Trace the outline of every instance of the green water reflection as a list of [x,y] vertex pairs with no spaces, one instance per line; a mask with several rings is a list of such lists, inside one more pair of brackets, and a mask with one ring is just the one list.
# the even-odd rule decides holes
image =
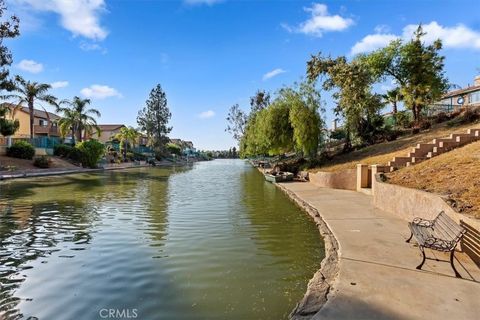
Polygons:
[[125,171],[5,182],[0,185],[0,312],[9,318],[70,319],[101,319],[99,312],[104,309],[134,310],[140,319],[284,319],[305,292],[307,282],[318,268],[323,257],[323,243],[314,224],[274,186],[264,182],[261,174],[244,162],[236,160],[223,160],[196,164],[192,169],[141,168]]

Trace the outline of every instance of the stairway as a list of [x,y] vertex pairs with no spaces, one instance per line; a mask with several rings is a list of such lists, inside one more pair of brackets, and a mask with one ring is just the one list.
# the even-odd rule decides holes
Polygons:
[[406,157],[396,157],[387,164],[387,171],[391,172],[407,166],[411,166],[434,157],[441,154],[475,141],[480,141],[480,128],[476,129],[468,129],[467,133],[453,134],[446,138],[433,139],[431,143],[419,143]]

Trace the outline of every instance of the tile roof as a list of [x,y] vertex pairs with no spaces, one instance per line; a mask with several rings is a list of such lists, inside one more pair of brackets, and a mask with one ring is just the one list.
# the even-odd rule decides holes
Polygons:
[[471,92],[479,90],[480,92],[480,86],[476,85],[478,86],[470,86],[465,88],[452,91],[449,92],[443,95],[443,98],[447,98]]
[[122,124],[99,124],[98,127],[99,127],[101,131],[113,131],[120,128],[126,126]]
[[[34,116],[37,117],[47,119],[47,113],[48,113],[49,116],[51,120],[56,120],[62,118],[56,114],[50,112],[45,112],[44,110],[36,109],[34,109]],[[29,114],[29,108],[27,107],[21,107],[16,110]],[[5,107],[13,108],[17,107],[17,105],[9,103],[2,103],[2,106],[7,106]]]

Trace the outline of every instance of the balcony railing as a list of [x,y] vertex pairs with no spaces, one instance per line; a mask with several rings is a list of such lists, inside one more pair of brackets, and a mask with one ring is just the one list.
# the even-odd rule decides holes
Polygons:
[[51,127],[39,125],[34,125],[34,133],[37,134],[46,134],[59,135],[59,132],[58,127],[54,126]]

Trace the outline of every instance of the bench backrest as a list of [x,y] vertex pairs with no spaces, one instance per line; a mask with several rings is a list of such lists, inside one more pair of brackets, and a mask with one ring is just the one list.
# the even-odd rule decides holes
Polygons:
[[463,235],[467,231],[459,225],[452,219],[442,210],[438,215],[433,222],[433,228],[436,234],[442,238],[442,239],[457,242]]

